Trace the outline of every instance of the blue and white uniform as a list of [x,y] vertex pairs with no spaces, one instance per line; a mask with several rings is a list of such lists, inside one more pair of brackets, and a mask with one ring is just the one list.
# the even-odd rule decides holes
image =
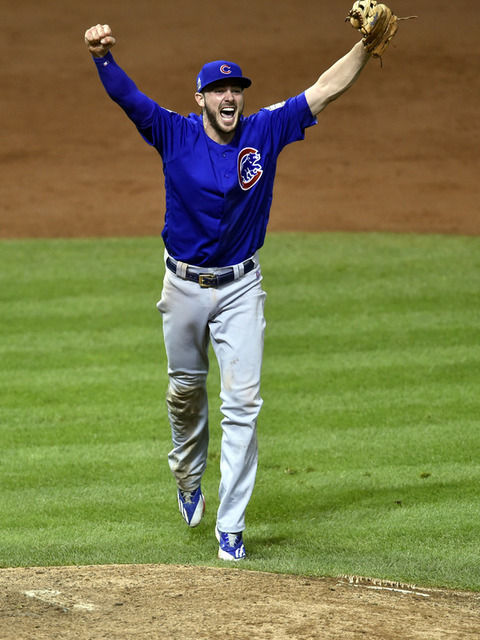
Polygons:
[[[105,57],[94,59],[106,91],[131,119],[144,139],[157,150],[163,161],[166,197],[165,225],[162,233],[167,264],[161,299],[157,306],[162,314],[169,379],[167,406],[172,432],[173,449],[169,454],[170,467],[180,490],[191,491],[198,487],[206,467],[208,442],[208,404],[206,386],[208,367],[208,347],[211,342],[219,363],[221,377],[222,427],[221,476],[217,524],[219,531],[240,532],[245,529],[245,511],[254,487],[258,453],[256,431],[257,419],[261,407],[260,382],[265,323],[264,314],[264,295],[258,252],[263,245],[269,217],[278,155],[287,144],[303,139],[305,129],[316,123],[303,93],[282,103],[241,118],[230,144],[218,144],[205,133],[201,114],[185,117],[162,107],[142,93],[108,53]],[[209,286],[215,280],[219,286]]]

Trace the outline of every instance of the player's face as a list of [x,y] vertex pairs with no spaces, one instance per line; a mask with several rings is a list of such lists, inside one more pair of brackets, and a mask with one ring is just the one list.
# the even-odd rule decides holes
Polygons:
[[244,92],[242,87],[238,85],[218,84],[202,94],[197,94],[197,96],[202,96],[202,100],[197,97],[197,101],[202,107],[205,120],[204,125],[208,134],[214,138],[220,138],[222,142],[228,142],[232,139],[244,108]]

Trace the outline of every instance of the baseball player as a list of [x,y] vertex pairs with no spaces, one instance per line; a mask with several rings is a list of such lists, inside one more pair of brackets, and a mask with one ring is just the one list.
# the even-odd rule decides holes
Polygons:
[[258,252],[264,243],[278,155],[287,144],[304,139],[305,130],[316,123],[316,116],[355,82],[371,55],[360,41],[303,93],[247,117],[243,116],[245,91],[252,83],[237,64],[225,59],[206,63],[198,74],[194,99],[201,113],[185,117],[162,107],[142,93],[115,61],[110,50],[116,43],[110,26],[98,24],[85,31],[85,40],[107,93],[129,116],[146,142],[157,150],[163,161],[166,196],[165,222],[162,234],[165,247],[165,274],[161,298],[157,305],[162,317],[169,378],[166,400],[173,445],[167,459],[176,482],[179,510],[190,528],[199,525],[206,506],[200,483],[206,467],[209,430],[206,383],[209,366],[208,349],[211,342],[221,373],[222,443],[221,447],[219,501],[215,531],[219,543],[218,558],[239,561],[246,556],[243,538],[246,508],[253,491],[257,466],[257,419],[262,405],[260,382],[265,327],[264,308],[265,298]]

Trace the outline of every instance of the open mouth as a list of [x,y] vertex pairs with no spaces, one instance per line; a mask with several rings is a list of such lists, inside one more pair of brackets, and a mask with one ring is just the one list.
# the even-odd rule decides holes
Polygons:
[[220,110],[220,115],[224,123],[228,124],[233,122],[235,118],[235,109],[232,107],[225,107]]

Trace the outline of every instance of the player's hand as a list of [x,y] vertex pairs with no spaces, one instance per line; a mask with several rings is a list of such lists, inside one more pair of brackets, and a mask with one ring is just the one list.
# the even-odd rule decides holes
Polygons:
[[109,50],[115,45],[115,39],[112,35],[112,31],[109,25],[104,25],[98,24],[92,27],[85,32],[85,43],[91,54],[95,57],[100,58],[104,57]]

